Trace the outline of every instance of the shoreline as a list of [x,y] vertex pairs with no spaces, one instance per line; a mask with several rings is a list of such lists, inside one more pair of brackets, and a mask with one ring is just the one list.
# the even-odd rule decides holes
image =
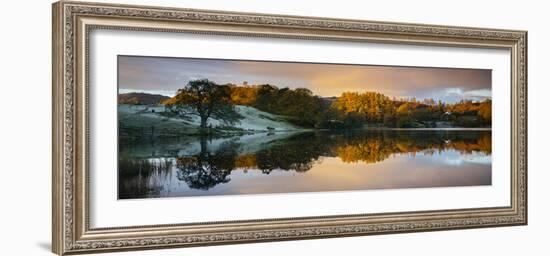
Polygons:
[[365,130],[454,130],[458,131],[462,130],[481,131],[488,131],[492,130],[492,127],[456,127],[436,128],[399,128],[379,127],[372,127],[368,128],[362,128]]

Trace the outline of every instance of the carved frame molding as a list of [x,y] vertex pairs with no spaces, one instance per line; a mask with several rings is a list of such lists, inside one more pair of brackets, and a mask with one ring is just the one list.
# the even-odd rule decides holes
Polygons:
[[[527,225],[527,31],[519,31],[351,20],[198,10],[140,6],[118,5],[60,1],[53,5],[53,108],[53,244],[53,251],[59,254],[205,245],[347,236],[519,225]],[[512,90],[512,119],[511,206],[488,208],[333,216],[316,216],[300,218],[180,224],[138,227],[126,227],[103,229],[90,229],[88,222],[87,166],[88,128],[88,34],[95,29],[107,29],[215,34],[260,37],[294,38],[312,40],[336,40],[467,47],[509,49],[512,54],[511,78]]]

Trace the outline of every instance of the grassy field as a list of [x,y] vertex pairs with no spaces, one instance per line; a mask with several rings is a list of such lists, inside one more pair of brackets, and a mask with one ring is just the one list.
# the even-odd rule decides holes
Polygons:
[[[165,112],[164,106],[160,105],[130,105],[122,104],[118,106],[118,120],[121,134],[119,135],[132,137],[137,136],[163,136],[167,137],[185,135],[196,135],[199,131],[200,120],[197,116],[181,117]],[[212,128],[214,132],[222,134],[239,133],[249,133],[269,131],[292,131],[299,130],[300,128],[285,122],[283,118],[269,113],[263,112],[251,107],[245,106],[236,106],[236,111],[243,117],[239,122],[232,124],[226,124],[215,119],[208,119],[208,125]]]

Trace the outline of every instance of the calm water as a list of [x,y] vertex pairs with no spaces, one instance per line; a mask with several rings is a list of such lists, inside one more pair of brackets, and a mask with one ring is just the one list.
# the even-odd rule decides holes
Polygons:
[[173,139],[159,139],[119,143],[119,199],[194,196],[302,192],[433,187],[491,185],[491,131],[461,130],[389,130],[383,131],[363,130],[361,131],[264,133],[222,138],[192,137]]

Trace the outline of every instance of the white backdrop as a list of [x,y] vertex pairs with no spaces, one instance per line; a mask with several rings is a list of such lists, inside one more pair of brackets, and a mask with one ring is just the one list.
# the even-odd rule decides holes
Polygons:
[[[550,84],[550,80],[546,74],[546,60],[550,55],[550,36],[543,24],[550,22],[543,1],[475,1],[465,0],[452,3],[443,3],[439,1],[353,1],[349,0],[331,1],[281,0],[246,1],[217,1],[213,0],[191,1],[175,1],[118,0],[115,2],[175,6],[196,8],[364,19],[390,21],[521,29],[529,30],[529,151],[529,226],[361,237],[252,244],[122,253],[116,255],[330,255],[345,253],[347,255],[381,254],[396,255],[400,254],[419,255],[466,255],[473,254],[510,255],[514,254],[545,255],[549,252],[544,243],[549,240],[545,229],[550,228],[548,198],[550,187],[544,183],[550,176],[546,167],[544,143],[550,138],[544,131],[547,124],[544,106]],[[1,17],[2,34],[0,59],[3,70],[0,81],[3,90],[0,95],[3,119],[0,128],[1,171],[3,183],[0,187],[3,203],[0,221],[2,243],[0,255],[50,255],[51,179],[51,127],[51,87],[50,1],[35,0],[22,2],[13,1],[4,6],[6,11]],[[113,2],[105,0],[95,0],[103,2]]]

